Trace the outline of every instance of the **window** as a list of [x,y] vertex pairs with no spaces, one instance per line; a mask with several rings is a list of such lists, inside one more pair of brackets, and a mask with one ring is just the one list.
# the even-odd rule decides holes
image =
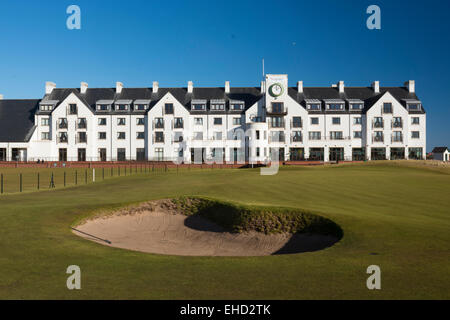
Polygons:
[[219,132],[214,132],[213,140],[222,140],[222,132],[218,131]]
[[222,125],[222,118],[214,118],[214,125]]
[[164,119],[162,118],[155,118],[154,127],[158,129],[164,129]]
[[345,105],[341,104],[328,104],[328,110],[341,110],[345,109],[342,107]]
[[362,117],[354,117],[354,122],[352,122],[356,125],[358,125],[362,124]]
[[41,105],[40,108],[41,111],[51,111],[53,110],[53,106],[51,105]]
[[293,117],[292,126],[292,127],[297,128],[301,128],[302,126],[302,122],[301,117]]
[[146,105],[144,104],[138,104],[134,105],[134,110],[139,111],[145,111],[146,109]]
[[137,132],[137,139],[145,139],[145,132]]
[[205,104],[199,104],[197,103],[192,105],[192,110],[197,110],[197,111],[201,110],[205,110]]
[[68,136],[67,132],[60,132],[58,135],[58,139],[60,143],[67,143],[68,141]]
[[86,129],[87,127],[87,123],[86,118],[79,118],[78,121],[77,125],[78,129]]
[[126,149],[124,148],[118,148],[117,151],[117,160],[120,161],[125,161],[126,159]]
[[255,134],[256,132],[256,140],[260,140],[260,131],[258,130],[256,130]]
[[203,132],[194,132],[193,140],[203,140]]
[[418,131],[412,131],[411,134],[411,138],[416,139],[420,138],[420,132]]
[[357,103],[354,103],[350,104],[350,109],[353,110],[362,110],[363,108],[363,104]]
[[106,132],[98,132],[98,139],[101,140],[105,140],[106,138]]
[[392,142],[402,142],[403,138],[402,140],[402,132],[400,131],[396,131],[392,133]]
[[211,110],[217,111],[224,110],[224,104],[219,104],[213,103],[215,104],[211,104]]
[[164,159],[164,153],[163,155],[164,149],[162,148],[155,148],[155,152],[156,160],[159,161],[163,161]]
[[321,140],[321,132],[319,131],[311,131],[313,132],[309,132],[309,140]]
[[137,118],[136,120],[136,124],[139,125],[144,125],[145,123],[145,119],[143,118]]
[[384,126],[383,118],[381,117],[376,117],[374,118],[373,127],[378,128],[383,128]]
[[103,126],[107,124],[107,119],[105,118],[99,118],[98,121],[98,125]]
[[394,117],[392,121],[392,127],[395,128],[401,128],[402,126],[402,118],[400,117]]
[[58,127],[61,129],[67,129],[68,125],[67,119],[65,118],[60,118],[58,122],[59,122]]
[[332,120],[332,124],[337,125],[339,125],[341,123],[341,119],[338,117],[333,117]]
[[69,114],[74,115],[78,114],[77,113],[77,105],[75,104],[69,104]]
[[408,106],[408,110],[411,111],[418,111],[420,110],[420,106],[422,106],[418,103],[410,103],[406,106]]
[[179,129],[179,128],[183,128],[183,118],[175,118],[174,124],[174,128]]
[[194,124],[197,125],[203,125],[203,118],[194,118]]
[[256,157],[260,157],[260,148],[258,147],[256,147]]
[[102,104],[98,104],[100,105],[97,105],[97,110],[100,111],[108,111],[109,109],[109,105]]
[[292,141],[295,142],[301,142],[302,140],[302,135],[301,131],[296,131],[292,132]]
[[233,125],[241,125],[241,118],[239,117],[234,117],[233,120]]
[[120,111],[124,111],[128,110],[128,105],[122,104],[118,104],[120,105],[116,105],[116,110]]
[[41,118],[41,125],[44,126],[49,126],[49,118]]
[[384,103],[383,106],[383,113],[392,113],[392,103]]
[[136,160],[139,161],[145,161],[145,148],[137,148],[136,151]]
[[231,110],[242,110],[244,109],[244,105],[239,103],[234,103],[232,104],[231,105]]
[[313,117],[315,118],[311,118],[311,125],[318,125],[319,123],[319,118],[317,117]]
[[165,114],[173,114],[174,112],[173,104],[171,103],[166,103],[165,106]]
[[50,136],[49,132],[42,132],[41,135],[41,140],[50,140]]
[[77,137],[77,142],[80,143],[86,143],[87,141],[87,136],[86,132],[78,132]]
[[284,110],[284,106],[282,102],[280,102],[274,103],[276,102],[272,103],[272,112],[275,113],[282,113]]
[[317,104],[319,103],[315,104],[308,104],[307,106],[308,110],[316,111],[320,111],[321,109],[321,104]]
[[333,140],[342,140],[343,138],[343,132],[341,131],[331,131],[330,134],[330,139]]
[[376,131],[374,134],[373,138],[373,142],[383,142],[384,140],[383,136],[383,132],[381,131]]
[[174,137],[174,142],[182,142],[183,140],[183,133],[181,132],[175,132]]
[[420,123],[420,118],[418,117],[412,117],[412,124],[417,125]]
[[164,133],[161,131],[157,132],[155,132],[155,138],[154,142],[159,143],[163,143],[164,141]]
[[126,132],[118,132],[117,135],[117,139],[122,140],[124,140],[126,136],[125,133]]
[[118,118],[117,121],[117,125],[122,126],[120,125],[125,125],[126,123],[126,118]]
[[353,138],[357,139],[361,139],[362,137],[362,131],[354,131],[353,134]]

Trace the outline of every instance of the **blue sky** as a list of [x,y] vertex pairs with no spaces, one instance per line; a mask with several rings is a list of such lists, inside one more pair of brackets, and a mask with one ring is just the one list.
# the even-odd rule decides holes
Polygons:
[[[306,1],[245,1],[192,0],[186,1],[78,1],[1,1],[0,6],[1,49],[0,54],[0,92],[7,98],[38,98],[43,96],[45,81],[53,81],[60,87],[79,87],[80,80],[88,82],[90,87],[113,87],[118,80],[128,87],[151,86],[152,81],[157,80],[161,86],[186,86],[187,80],[193,80],[195,86],[223,86],[224,80],[230,80],[232,86],[258,86],[262,75],[261,59],[265,59],[265,73],[288,73],[291,86],[302,79],[306,86],[328,86],[340,80],[351,86],[367,86],[374,80],[380,80],[382,86],[397,86],[410,79],[416,80],[416,90],[427,111],[428,150],[437,145],[450,145],[450,106],[447,94],[450,90],[450,21],[450,0],[411,1],[401,0],[377,1],[354,0]],[[382,30],[368,30],[366,26],[366,7],[376,3],[381,9]],[[81,30],[68,30],[66,26],[66,7],[76,3],[81,9]]]

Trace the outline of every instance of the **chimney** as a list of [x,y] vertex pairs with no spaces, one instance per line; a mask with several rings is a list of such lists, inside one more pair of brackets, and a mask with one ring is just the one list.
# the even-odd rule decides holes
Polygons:
[[116,93],[119,93],[117,94],[121,93],[121,92],[123,88],[123,83],[119,82],[116,82]]
[[372,87],[375,93],[379,93],[380,92],[380,88],[379,81],[375,81],[372,83]]
[[405,81],[405,86],[407,87],[409,92],[411,93],[415,93],[415,82],[414,80],[410,80],[406,82]]
[[159,88],[159,83],[157,81],[153,81],[153,85],[152,89],[153,93],[157,93]]
[[344,81],[339,81],[338,83],[339,93],[344,93]]
[[261,92],[262,94],[265,93],[265,81],[261,81]]
[[230,83],[229,81],[225,81],[225,93],[230,93]]
[[303,93],[303,81],[298,81],[297,84],[298,93]]
[[81,94],[85,94],[88,87],[88,83],[84,82],[81,82],[80,85],[80,92]]
[[193,93],[193,83],[192,81],[188,81],[188,85],[187,90],[188,88],[188,93]]
[[45,84],[45,94],[50,94],[52,91],[56,86],[56,84],[52,82],[48,81]]

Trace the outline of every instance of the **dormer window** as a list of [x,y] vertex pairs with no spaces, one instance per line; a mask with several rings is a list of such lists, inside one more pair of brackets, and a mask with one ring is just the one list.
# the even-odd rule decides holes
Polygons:
[[211,104],[211,110],[218,111],[224,110],[225,106],[224,104],[219,104],[215,103],[217,104]]
[[53,110],[53,106],[51,105],[41,105],[40,108],[41,111],[51,111]]
[[151,101],[152,100],[146,99],[136,99],[138,100],[134,100],[134,106],[133,110],[136,111],[145,111],[147,110],[149,105]]
[[361,103],[354,103],[350,104],[350,109],[353,110],[362,110],[363,108],[363,104]]
[[192,100],[191,105],[191,110],[194,111],[205,111],[206,109],[206,100]]
[[134,108],[134,110],[139,111],[145,111],[146,109],[146,105],[142,104],[138,104],[136,105],[135,103]]
[[98,104],[100,105],[97,105],[97,110],[100,111],[108,111],[109,109],[109,105],[102,104]]
[[69,104],[69,114],[73,115],[77,115],[77,105],[75,104]]
[[243,104],[237,103],[235,103],[231,105],[231,110],[243,110],[244,108]]
[[128,109],[128,105],[122,104],[118,104],[120,105],[116,105],[116,110],[119,111],[127,111]]
[[305,99],[306,107],[308,111],[321,111],[321,108],[322,104],[320,100],[316,99]]
[[412,99],[404,99],[404,100],[406,104],[408,112],[409,111],[421,111],[422,109],[422,105],[420,101]]

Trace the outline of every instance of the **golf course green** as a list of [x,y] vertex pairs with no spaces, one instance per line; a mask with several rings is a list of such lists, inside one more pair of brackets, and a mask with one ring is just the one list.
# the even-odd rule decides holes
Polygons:
[[[259,169],[238,169],[186,170],[140,174],[110,178],[102,181],[63,188],[0,195],[0,299],[450,299],[450,167],[430,167],[419,162],[382,162],[306,167],[282,167],[275,176],[261,176]],[[342,229],[343,235],[339,242],[323,250],[302,253],[253,257],[194,257],[158,255],[105,246],[79,237],[72,232],[71,227],[92,216],[128,205],[153,200],[183,197],[184,196],[209,198],[245,206],[276,207],[307,211],[331,220]],[[81,290],[68,290],[66,269],[70,265],[78,265],[81,269]],[[366,285],[367,269],[372,264],[381,268],[381,290],[369,290]],[[20,169],[4,169],[10,173]]]

